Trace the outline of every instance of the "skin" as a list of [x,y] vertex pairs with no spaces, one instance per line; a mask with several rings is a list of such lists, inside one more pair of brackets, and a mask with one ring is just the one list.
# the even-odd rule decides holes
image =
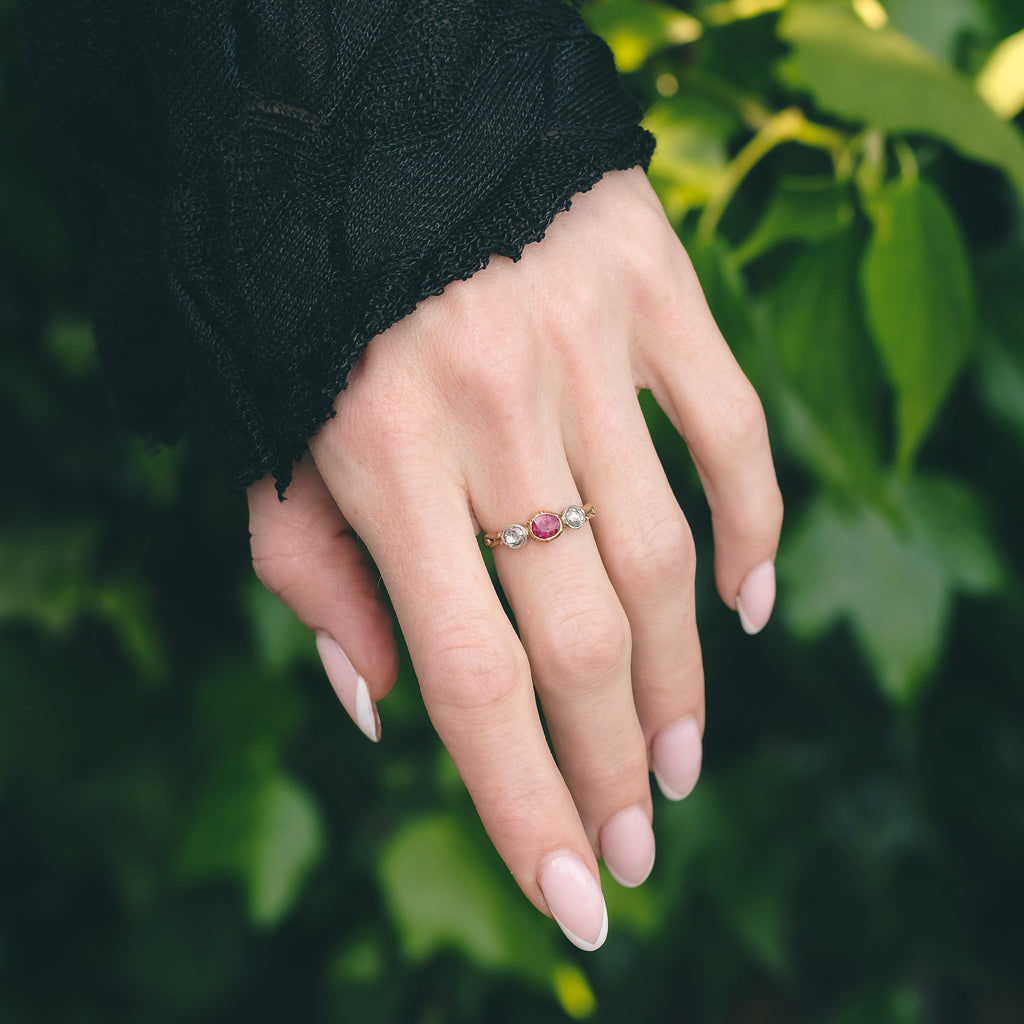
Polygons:
[[[636,400],[639,389],[649,388],[688,445],[713,514],[716,583],[722,598],[732,609],[747,573],[775,556],[783,516],[763,410],[707,309],[691,265],[641,170],[611,173],[555,220],[543,242],[529,246],[519,263],[499,258],[467,282],[456,282],[372,342],[335,405],[337,414],[314,438],[283,504],[267,478],[249,490],[253,559],[259,577],[312,629],[328,632],[342,646],[377,702],[395,682],[397,659],[390,617],[355,534],[365,543],[386,586],[410,650],[428,713],[463,777],[491,839],[530,902],[548,913],[537,875],[551,851],[574,850],[596,878],[602,825],[636,806],[651,819],[650,751],[659,730],[691,715],[704,730],[704,680],[694,607],[694,549],[691,532],[660,465]],[[591,500],[599,513],[587,526],[546,545],[494,549],[497,572],[520,626],[518,636],[502,609],[475,540],[478,533]],[[534,694],[541,699],[557,762],[542,731]]]

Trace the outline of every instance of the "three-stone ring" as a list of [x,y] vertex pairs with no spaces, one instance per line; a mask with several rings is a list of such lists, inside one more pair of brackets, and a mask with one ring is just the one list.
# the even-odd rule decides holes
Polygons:
[[571,505],[560,514],[544,511],[536,513],[526,525],[512,524],[499,531],[485,532],[484,543],[489,548],[504,546],[510,548],[520,548],[530,539],[542,542],[551,542],[563,532],[563,527],[573,530],[579,529],[597,513],[591,503],[584,506]]

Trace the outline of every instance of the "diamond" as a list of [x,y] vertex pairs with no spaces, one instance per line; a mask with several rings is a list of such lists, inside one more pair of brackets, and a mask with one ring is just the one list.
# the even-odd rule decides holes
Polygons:
[[501,538],[504,545],[510,548],[516,548],[523,545],[528,540],[528,534],[526,528],[518,524],[514,524],[505,528],[502,532]]
[[552,540],[559,535],[562,529],[562,521],[558,516],[548,512],[542,512],[534,516],[530,522],[530,530],[535,538],[542,541]]
[[584,509],[575,505],[571,505],[562,514],[562,522],[568,527],[573,530],[580,529],[585,523],[587,519],[586,513]]

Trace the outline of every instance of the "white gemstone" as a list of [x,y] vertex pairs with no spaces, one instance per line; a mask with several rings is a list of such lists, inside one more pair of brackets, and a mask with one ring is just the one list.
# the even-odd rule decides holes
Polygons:
[[526,528],[521,525],[514,524],[505,528],[502,532],[502,541],[505,546],[511,548],[516,548],[524,544],[527,540],[528,536]]
[[568,527],[575,530],[581,528],[586,521],[586,514],[583,508],[573,505],[567,508],[561,517],[564,524]]

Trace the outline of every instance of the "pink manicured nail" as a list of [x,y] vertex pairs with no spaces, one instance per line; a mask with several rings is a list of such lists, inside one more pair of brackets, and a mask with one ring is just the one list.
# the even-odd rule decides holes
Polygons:
[[552,915],[567,938],[581,950],[594,951],[603,944],[607,935],[608,921],[606,905],[598,882],[579,856],[571,850],[561,850],[547,856],[541,864],[538,882]]
[[765,561],[750,571],[743,581],[736,599],[737,609],[741,624],[746,633],[752,635],[761,631],[769,620],[774,604],[776,593],[775,567],[773,561]]
[[376,708],[371,698],[365,681],[356,671],[341,647],[327,633],[317,632],[316,637],[316,646],[326,674],[338,698],[352,719],[366,736],[376,743],[380,737],[380,723]]
[[652,741],[652,763],[654,777],[663,794],[671,800],[681,800],[692,791],[700,775],[702,756],[702,743],[698,722],[690,715],[660,729]]
[[633,806],[615,815],[605,822],[600,831],[600,850],[606,866],[617,882],[626,887],[636,887],[644,882],[652,870],[655,858],[655,841],[653,831],[646,812],[639,806]]

